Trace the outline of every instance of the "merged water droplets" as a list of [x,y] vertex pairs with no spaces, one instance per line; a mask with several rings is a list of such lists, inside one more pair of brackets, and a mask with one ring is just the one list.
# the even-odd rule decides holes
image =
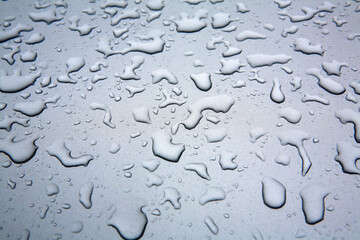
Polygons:
[[67,0],[45,1],[1,1],[0,60],[0,185],[1,190],[0,239],[116,239],[179,239],[184,238],[195,239],[210,238],[229,239],[356,238],[359,234],[357,197],[359,187],[360,129],[358,64],[358,47],[357,14],[360,10],[357,1],[254,1],[194,0],[176,1],[154,0],[117,0],[89,1],[87,5]]

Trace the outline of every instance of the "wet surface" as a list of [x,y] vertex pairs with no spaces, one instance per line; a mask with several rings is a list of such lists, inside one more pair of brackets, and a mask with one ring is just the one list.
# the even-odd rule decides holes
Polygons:
[[259,1],[193,0],[178,1],[146,0],[59,1],[1,1],[0,6],[0,162],[0,239],[302,239],[356,239],[360,237],[359,215],[360,177],[360,117],[358,101],[360,92],[359,72],[360,1]]

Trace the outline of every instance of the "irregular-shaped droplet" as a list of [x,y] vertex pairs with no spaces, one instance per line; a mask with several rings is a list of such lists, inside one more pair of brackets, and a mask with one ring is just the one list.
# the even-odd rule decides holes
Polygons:
[[210,202],[215,201],[220,201],[225,199],[226,198],[226,194],[224,190],[222,188],[218,187],[210,187],[206,189],[205,193],[202,194],[199,198],[199,203],[200,205],[204,205]]
[[320,6],[315,9],[308,7],[304,7],[300,10],[305,14],[301,15],[290,15],[285,11],[278,14],[280,15],[289,17],[292,22],[299,22],[309,20],[313,18],[317,13],[324,12],[333,12],[336,7],[336,6],[331,3],[324,1]]
[[150,172],[152,172],[156,170],[160,164],[160,161],[157,159],[153,159],[151,160],[147,160],[143,162],[142,166]]
[[21,32],[26,31],[32,31],[33,29],[33,27],[28,25],[19,24],[10,30],[4,31],[0,31],[0,43],[2,43],[19,36]]
[[96,72],[101,70],[101,67],[106,68],[108,67],[108,63],[99,61],[97,62],[96,62],[91,66],[90,66],[89,70],[92,72]]
[[353,87],[354,92],[359,95],[360,93],[360,82],[352,81],[349,85],[352,89]]
[[346,100],[352,102],[356,104],[358,103],[358,101],[356,97],[356,95],[355,97],[352,93],[348,92],[345,97]]
[[58,82],[61,83],[65,83],[76,84],[77,82],[77,80],[75,79],[73,79],[66,74],[59,76],[57,79]]
[[124,88],[129,92],[129,96],[128,97],[130,98],[134,96],[134,95],[142,92],[146,89],[143,87],[138,87],[130,85],[128,85]]
[[16,187],[16,182],[10,179],[9,179],[7,183],[7,184],[13,191]]
[[286,119],[289,122],[293,124],[296,124],[301,120],[302,116],[301,112],[297,110],[290,107],[285,107],[287,108],[282,109],[279,114],[279,117]]
[[218,37],[211,37],[209,41],[207,42],[206,47],[209,50],[214,50],[216,49],[216,45],[224,42],[224,37],[220,36],[216,36]]
[[0,111],[4,110],[7,106],[7,103],[0,102]]
[[119,143],[112,143],[109,151],[110,153],[115,154],[121,149],[121,147]]
[[49,76],[45,76],[47,77],[43,77],[40,82],[41,87],[46,87],[50,85],[51,81],[51,77]]
[[83,229],[83,225],[82,221],[78,220],[71,223],[71,231],[72,233],[76,233],[76,234],[81,232]]
[[240,59],[220,59],[220,62],[222,66],[220,70],[220,73],[226,75],[230,75],[240,71],[240,68],[245,66],[246,65],[242,63],[241,64]]
[[165,7],[164,2],[164,0],[151,0],[147,2],[146,5],[150,10],[157,11],[161,10]]
[[275,30],[275,26],[273,24],[267,23],[265,25],[264,23],[264,28],[270,31],[274,31]]
[[162,200],[160,200],[160,204],[163,204],[168,201],[174,208],[175,209],[179,209],[181,208],[181,204],[179,200],[181,199],[181,196],[179,192],[176,188],[170,187],[166,188],[165,188],[163,192],[164,193],[163,196]]
[[207,170],[207,166],[205,164],[201,163],[189,163],[184,166],[184,169],[187,170],[196,172],[200,177],[207,180],[211,180],[210,176],[209,175]]
[[235,99],[229,96],[225,95],[216,95],[218,96],[206,97],[201,99],[196,102],[188,107],[188,112],[189,110],[190,114],[187,118],[187,119],[177,124],[172,127],[172,132],[174,135],[177,131],[179,127],[179,125],[183,125],[186,129],[191,129],[195,128],[200,121],[203,116],[202,112],[205,110],[211,110],[215,112],[220,112],[225,113],[229,111],[232,106],[235,102]]
[[360,158],[360,149],[359,147],[354,145],[349,142],[338,142],[337,145],[337,150],[338,154],[335,156],[335,160],[341,164],[343,172],[345,173],[352,174],[360,174],[360,170],[357,166],[357,162]]
[[106,0],[105,3],[104,3],[99,6],[103,9],[111,7],[118,8],[126,8],[128,4],[129,3],[123,0]]
[[103,119],[103,123],[111,128],[115,128],[117,126],[111,122],[112,118],[112,116],[110,110],[105,104],[97,103],[91,103],[90,106],[91,109],[94,110],[101,110],[105,112],[104,118]]
[[150,54],[154,54],[157,53],[162,52],[164,48],[165,42],[162,38],[164,36],[164,32],[156,29],[154,30],[149,31],[147,35],[142,35],[137,38],[141,41],[130,41],[126,43],[130,46],[120,51],[121,54],[126,54],[129,52],[142,52]]
[[114,29],[113,31],[113,35],[117,38],[121,37],[124,34],[128,32],[130,28],[128,27],[124,27],[126,28]]
[[304,95],[301,100],[303,103],[308,102],[317,102],[325,105],[329,105],[330,103],[330,101],[328,99],[321,97],[317,95],[304,94]]
[[274,78],[273,81],[273,86],[271,90],[270,95],[271,100],[275,102],[276,103],[281,103],[285,101],[285,96],[282,91],[281,88],[281,86],[279,80],[276,78]]
[[280,9],[285,8],[291,5],[293,3],[290,1],[285,1],[277,0],[272,1],[277,4]]
[[298,76],[296,76],[291,80],[290,79],[290,83],[292,86],[291,92],[292,91],[294,92],[302,87],[302,78]]
[[12,51],[11,52],[7,54],[2,55],[1,59],[5,60],[6,61],[11,65],[13,65],[15,63],[15,59],[14,56],[21,51],[19,45],[7,45],[3,46],[4,49],[8,49]]
[[243,51],[240,48],[231,46],[231,43],[228,41],[223,41],[224,45],[225,45],[226,49],[223,53],[222,51],[222,56],[225,57],[230,57],[241,53]]
[[207,0],[185,0],[183,1],[191,5],[196,5],[202,2],[205,2]]
[[356,38],[360,37],[360,33],[352,33],[350,34],[346,37],[347,39],[352,41],[353,40]]
[[28,123],[30,119],[26,118],[13,117],[9,115],[5,115],[3,119],[0,122],[0,129],[6,129],[7,132],[11,131],[13,123],[14,125],[15,123],[24,127],[28,127],[29,125]]
[[153,153],[154,155],[162,158],[168,161],[174,162],[178,162],[182,154],[185,149],[185,145],[181,143],[175,143],[177,144],[172,143],[172,136],[163,130],[159,130],[155,132],[151,136],[153,144],[152,147]]
[[341,74],[341,68],[343,67],[347,67],[350,65],[346,62],[341,62],[334,60],[330,61],[332,62],[322,62],[322,66],[323,70],[328,74],[326,75],[333,75],[340,76]]
[[354,125],[354,137],[357,143],[360,143],[360,113],[350,109],[343,109],[336,112],[335,115],[339,120],[342,124],[351,123],[355,124]]
[[46,185],[46,192],[47,196],[52,196],[58,193],[59,193],[60,190],[59,189],[58,185],[54,183],[50,183]]
[[[186,100],[181,100],[175,99],[170,95],[171,94],[167,92],[169,91],[163,90],[163,92],[162,92],[165,98],[165,100],[161,103],[159,104],[159,108],[164,108],[170,105],[175,105],[173,104],[180,106],[184,104],[185,102],[186,104]],[[178,90],[177,92],[179,92]]]
[[81,186],[79,190],[79,200],[82,205],[87,209],[91,208],[92,206],[92,199],[91,199],[94,187],[94,185],[91,181],[87,182],[82,185]]
[[47,204],[45,204],[40,207],[40,211],[39,215],[40,219],[45,219],[47,213],[49,209],[49,205]]
[[284,166],[288,166],[290,163],[290,158],[289,156],[284,154],[281,154],[275,157],[275,162]]
[[142,106],[140,107],[134,108],[132,113],[133,113],[134,120],[141,123],[145,123],[150,124],[151,122],[151,121],[148,108],[146,106]]
[[145,229],[147,225],[148,221],[146,214],[142,211],[143,206],[137,203],[135,200],[124,202],[128,204],[116,207],[114,211],[110,217],[107,222],[108,225],[114,227],[122,238],[127,240],[134,239],[140,239],[144,233]]
[[285,66],[282,66],[281,69],[288,74],[292,74],[293,72],[294,71],[290,68]]
[[316,54],[323,55],[324,51],[321,44],[319,44],[313,45],[309,39],[303,38],[297,38],[294,43],[294,50],[297,51],[307,54]]
[[96,74],[92,77],[91,82],[95,84],[96,83],[99,81],[103,81],[103,80],[107,79],[107,77],[103,75]]
[[259,71],[261,70],[257,69],[259,70],[251,70],[251,72],[255,75],[253,76],[248,76],[248,80],[253,81],[257,81],[259,83],[263,84],[267,81],[264,79],[259,77]]
[[215,13],[212,17],[212,21],[211,23],[213,28],[216,29],[225,27],[230,24],[233,20],[232,20],[230,15],[229,13],[219,12],[220,13]]
[[253,143],[255,143],[257,140],[258,139],[266,134],[266,132],[264,128],[252,128],[249,132],[250,137],[250,141]]
[[265,162],[266,158],[266,156],[263,151],[259,150],[255,151],[255,156],[259,158],[261,161]]
[[35,101],[21,102],[16,103],[13,108],[14,110],[23,114],[30,117],[36,116],[43,112],[43,110],[47,108],[47,104],[51,103],[55,103],[59,100],[61,96],[59,95],[55,95],[54,97],[46,99],[47,100],[40,100],[40,99]]
[[80,36],[85,36],[91,33],[92,30],[98,26],[92,26],[86,23],[81,26],[79,26],[79,24],[80,20],[81,20],[79,16],[73,16],[69,18],[69,23],[70,23],[68,28],[73,31],[78,31]]
[[237,168],[238,166],[238,164],[234,162],[234,160],[237,156],[238,155],[230,151],[223,151],[219,156],[219,163],[223,171],[224,170],[233,170]]
[[271,66],[274,64],[283,64],[289,62],[292,58],[293,57],[283,54],[268,55],[264,54],[252,54],[254,55],[249,55],[246,57],[247,61],[252,68],[267,66]]
[[37,22],[46,22],[48,25],[56,21],[59,21],[63,19],[63,17],[62,16],[58,16],[55,10],[49,10],[47,11],[37,12],[29,13],[29,16],[32,21]]
[[250,12],[250,11],[244,3],[241,2],[236,4],[237,8],[237,12],[244,13]]
[[239,80],[235,82],[232,86],[234,88],[239,88],[246,87],[246,82],[241,80]]
[[94,8],[90,7],[87,8],[82,10],[82,12],[87,14],[90,15],[95,15],[96,11]]
[[112,19],[110,24],[113,26],[117,25],[121,21],[125,19],[135,19],[140,18],[140,16],[139,9],[132,9],[128,10],[124,10],[122,13],[119,13]]
[[95,50],[98,52],[103,54],[105,59],[109,57],[110,56],[117,54],[120,54],[120,51],[116,50],[113,49],[113,46],[111,46],[111,42],[109,38],[105,36],[103,38],[102,36],[100,40],[97,44],[97,48]]
[[49,146],[46,150],[50,156],[54,156],[55,157],[60,161],[62,165],[66,167],[87,166],[91,160],[95,159],[92,155],[88,154],[84,154],[78,157],[75,157],[71,156],[71,152],[65,145],[64,141],[55,141],[54,143]]
[[58,0],[54,3],[57,8],[62,7],[66,9],[68,8],[68,4],[65,2],[63,1],[65,0]]
[[264,177],[262,180],[262,191],[263,201],[265,205],[271,208],[276,208],[274,209],[280,208],[285,204],[286,200],[286,189],[283,184],[273,178],[269,177]]
[[141,66],[144,62],[145,61],[144,57],[140,56],[133,56],[131,60],[131,65],[126,66],[123,73],[120,76],[121,79],[126,80],[139,80],[140,78],[135,72],[135,70]]
[[178,81],[175,75],[168,70],[166,69],[157,69],[151,73],[152,78],[153,76],[152,83],[154,84],[158,83],[164,79],[169,83],[172,84],[177,84],[178,82]]
[[266,35],[260,34],[260,33],[249,30],[246,30],[239,33],[235,36],[235,39],[238,41],[242,41],[250,39],[266,39],[267,37]]
[[288,145],[286,144],[293,146],[297,148],[300,156],[302,160],[302,176],[305,176],[310,169],[310,168],[312,164],[308,155],[303,145],[303,141],[309,139],[310,135],[307,133],[303,131],[297,130],[287,130],[289,131],[282,132],[279,136],[280,143],[283,145]]
[[211,76],[210,74],[206,72],[202,72],[202,73],[195,74],[191,74],[190,77],[193,81],[198,89],[202,91],[209,91],[212,86]]
[[37,57],[37,53],[33,51],[29,50],[25,52],[20,55],[20,60],[23,62],[30,62],[35,61]]
[[203,9],[197,10],[199,11],[194,12],[193,17],[188,17],[190,16],[186,13],[180,13],[180,20],[174,20],[176,27],[177,32],[186,32],[190,33],[191,32],[195,32],[199,31],[207,26],[206,22],[201,19],[203,19],[207,17],[207,11]]
[[8,75],[4,70],[0,71],[0,91],[4,93],[13,93],[18,92],[30,86],[31,85],[33,85],[37,78],[39,78],[41,74],[41,71],[37,71],[37,72],[25,75],[22,75],[20,69],[15,69],[12,75]]
[[211,232],[215,235],[217,235],[219,231],[219,229],[215,222],[214,221],[210,216],[206,216],[204,219],[204,222],[205,224]]
[[71,57],[66,61],[67,71],[68,75],[70,73],[79,71],[85,64],[85,61],[83,57]]
[[295,25],[291,26],[287,28],[286,28],[282,31],[281,36],[286,38],[289,34],[294,34],[298,31],[299,27]]
[[207,130],[204,134],[207,140],[207,142],[212,143],[214,143],[222,141],[227,135],[227,129],[225,128],[219,128],[217,129]]
[[325,187],[325,186],[318,184],[310,184],[301,189],[300,193],[299,193],[302,200],[302,206],[305,217],[306,222],[309,224],[314,224],[318,223],[323,220],[325,211],[324,207],[325,201],[326,196],[330,193]]
[[158,186],[162,185],[164,181],[158,174],[152,173],[151,172],[149,173],[148,174],[146,178],[146,183],[145,183],[147,187]]
[[18,164],[22,164],[30,160],[35,154],[38,148],[39,147],[35,145],[35,141],[38,140],[39,136],[35,136],[26,138],[21,140],[14,140],[16,136],[12,135],[9,135],[5,138],[0,139],[0,152],[6,154],[14,163]]
[[34,33],[24,42],[27,44],[31,45],[35,44],[40,43],[45,40],[45,36],[44,36],[40,33]]

